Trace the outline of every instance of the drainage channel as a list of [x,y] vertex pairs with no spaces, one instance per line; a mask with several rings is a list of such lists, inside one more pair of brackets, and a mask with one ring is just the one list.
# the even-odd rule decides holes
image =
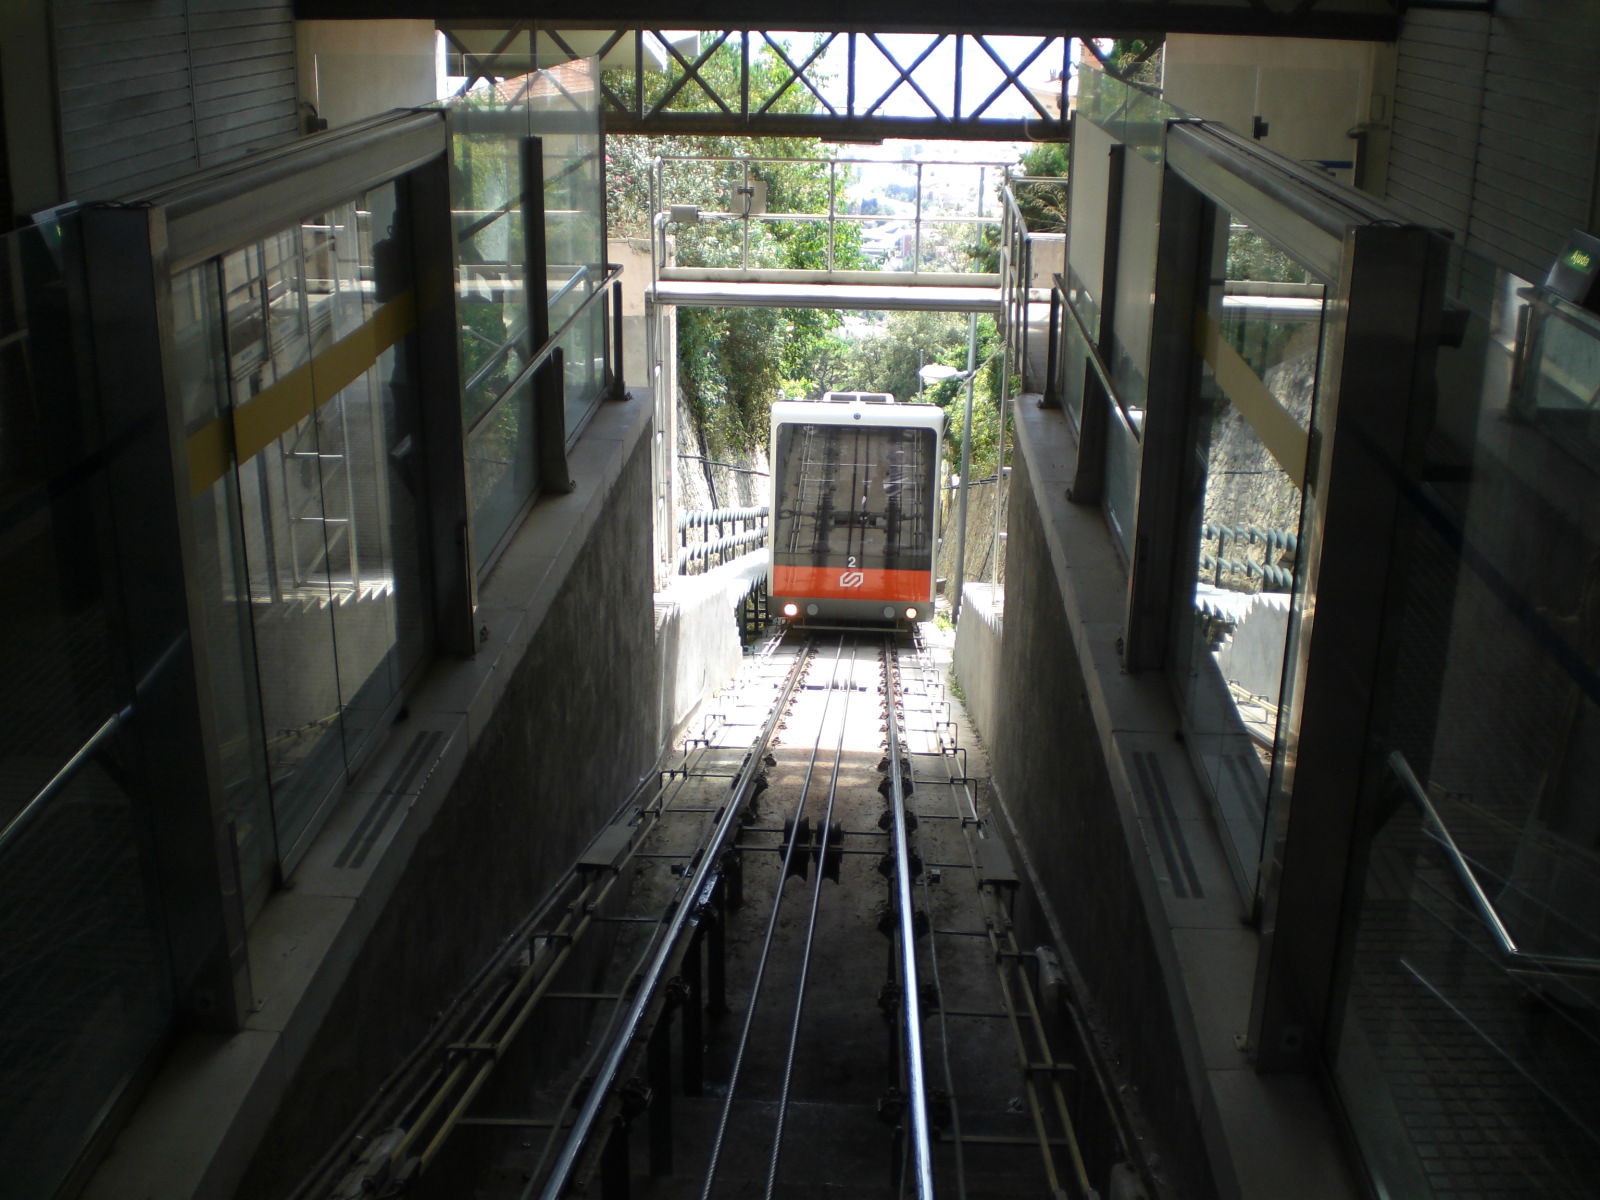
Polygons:
[[[803,640],[794,632],[767,641],[678,754],[597,838],[431,1046],[390,1083],[358,1135],[356,1161],[299,1192],[300,1196],[476,1196],[483,1200],[762,1197],[1090,1197],[1128,1150],[1128,1137],[1095,1101],[1108,1082],[1053,1050],[1050,953],[1020,947],[1010,918],[1021,881],[983,814],[938,669],[915,641],[855,633]],[[1087,1152],[1079,1134],[1085,1104],[1099,1112]]]

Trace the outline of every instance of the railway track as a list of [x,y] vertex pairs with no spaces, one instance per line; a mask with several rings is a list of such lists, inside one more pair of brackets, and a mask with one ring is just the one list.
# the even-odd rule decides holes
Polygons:
[[473,1195],[485,1200],[594,1196],[687,1197],[1085,1197],[1128,1148],[1127,1134],[1096,1105],[1091,1146],[1080,1140],[1085,1091],[1105,1082],[1056,1057],[1049,1038],[1050,955],[1017,946],[1010,914],[1021,881],[980,811],[937,670],[908,638],[850,633],[802,639],[796,632],[765,645],[703,726],[646,791],[632,798],[439,1031],[364,1115],[355,1165],[334,1162],[300,1196]]

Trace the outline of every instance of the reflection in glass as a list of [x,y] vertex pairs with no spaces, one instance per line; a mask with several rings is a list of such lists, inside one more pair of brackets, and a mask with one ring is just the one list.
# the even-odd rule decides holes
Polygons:
[[[596,60],[579,59],[480,84],[451,103],[452,203],[456,218],[457,287],[468,486],[476,567],[484,569],[539,487],[535,405],[542,399],[527,374],[547,345],[534,345],[535,338],[558,338],[565,353],[563,414],[570,445],[604,394],[604,312],[582,319],[563,335],[562,329],[596,293],[605,272],[604,223],[598,76]],[[543,179],[527,178],[537,137]],[[544,262],[528,262],[542,244]]]
[[[205,486],[193,498],[194,541],[192,575],[198,580],[196,614],[204,629],[216,750],[245,894],[251,909],[263,901],[274,879],[278,857],[267,780],[242,528],[238,481],[232,462],[217,461],[218,478],[194,481]],[[174,371],[187,433],[193,438],[230,421],[217,262],[211,261],[177,276],[172,283],[173,345],[178,360]]]
[[[238,443],[239,498],[265,746],[279,854],[291,861],[314,829],[317,814],[363,753],[427,646],[425,566],[422,555],[420,433],[408,338],[393,303],[410,288],[404,211],[392,183],[223,259]],[[337,374],[351,354],[329,352],[358,333],[379,355],[348,382]],[[316,370],[295,372],[294,366],[314,360]]]
[[[774,591],[786,594],[819,594],[817,588],[800,582],[784,585],[785,573],[802,579],[812,569],[854,568],[870,572],[930,571],[933,547],[936,433],[934,429],[782,423],[777,427],[776,468],[782,481],[781,493],[795,502],[773,515]],[[922,591],[911,590],[908,599],[927,599],[925,578]]]
[[1202,368],[1187,494],[1190,568],[1175,615],[1176,677],[1187,745],[1213,801],[1235,866],[1249,894],[1255,888],[1274,766],[1281,750],[1280,699],[1295,584],[1308,436],[1318,373],[1324,289],[1284,252],[1244,224],[1218,213],[1218,252],[1225,265],[1223,284],[1212,287],[1202,319]]
[[[162,1044],[174,1016],[173,965],[153,877],[149,731],[127,726],[101,744],[23,827],[11,824],[106,720],[132,700],[131,678],[152,674],[159,688],[175,686],[151,661],[130,662],[124,596],[137,588],[121,570],[127,562],[115,540],[118,519],[138,528],[137,504],[112,479],[142,481],[139,438],[124,436],[103,444],[95,416],[100,407],[79,355],[89,336],[76,314],[88,312],[78,220],[70,218],[0,236],[0,581],[0,655],[7,685],[0,689],[0,830],[13,830],[0,851],[0,1193],[26,1197],[55,1195],[113,1099]],[[125,415],[131,425],[161,429],[160,411]]]
[[[1437,351],[1438,392],[1417,400],[1436,410],[1427,471],[1401,491],[1406,554],[1391,578],[1390,640],[1400,647],[1380,688],[1382,776],[1374,786],[1372,830],[1359,849],[1358,907],[1347,929],[1348,981],[1336,1047],[1336,1082],[1380,1190],[1423,1199],[1463,1193],[1570,1198],[1593,1195],[1600,1151],[1600,728],[1600,478],[1569,425],[1584,387],[1566,387],[1600,360],[1600,329],[1579,315],[1547,342],[1554,300],[1455,248],[1445,303],[1468,316],[1462,344]],[[1465,863],[1521,953],[1506,953],[1474,905],[1460,873]],[[1561,410],[1548,424],[1526,408],[1529,400]],[[1442,829],[1461,852],[1462,864],[1451,859]],[[1402,759],[1416,781],[1409,787],[1396,767]],[[1533,366],[1518,383],[1517,359]]]

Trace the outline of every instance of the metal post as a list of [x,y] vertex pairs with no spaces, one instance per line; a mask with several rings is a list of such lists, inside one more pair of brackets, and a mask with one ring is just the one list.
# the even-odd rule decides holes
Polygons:
[[648,1045],[648,1075],[650,1091],[649,1142],[650,1171],[653,1176],[669,1175],[673,1168],[673,1135],[670,1048],[671,1019],[669,1011],[662,1016],[651,1036]]
[[681,1046],[683,1086],[686,1095],[699,1096],[703,1089],[703,1014],[704,998],[702,976],[701,933],[697,930],[691,937],[684,957],[683,972],[689,990],[684,1002]]
[[957,541],[954,579],[955,586],[951,601],[952,621],[959,618],[965,574],[965,549],[967,522],[972,429],[972,418],[977,340],[977,313],[969,313],[969,340],[966,389],[964,404],[964,429],[960,465],[960,489],[958,499]]
[[615,1123],[602,1153],[601,1172],[601,1190],[602,1200],[628,1200],[630,1189],[629,1123],[624,1119],[618,1119]]
[[726,999],[726,962],[725,941],[726,929],[723,913],[720,907],[707,914],[708,920],[706,935],[709,941],[709,956],[706,963],[707,977],[706,1011],[713,1017],[724,1015],[728,1010]]
[[[1062,294],[1059,287],[1052,287],[1051,293],[1047,342],[1047,361],[1045,387],[1040,402],[1040,408],[1060,408],[1062,404],[1058,382],[1059,368],[1059,342],[1061,331],[1061,315]],[[1024,362],[1027,358],[1026,337],[1024,333]]]

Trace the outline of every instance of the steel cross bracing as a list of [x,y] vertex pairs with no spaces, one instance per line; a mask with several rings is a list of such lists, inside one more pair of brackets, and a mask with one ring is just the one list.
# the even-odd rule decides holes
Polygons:
[[691,32],[636,28],[594,29],[551,28],[533,20],[490,29],[479,25],[440,24],[453,55],[452,73],[466,76],[468,89],[479,80],[505,78],[576,57],[597,56],[602,64],[601,107],[607,133],[799,136],[833,139],[929,138],[991,140],[1055,140],[1067,136],[1069,82],[1075,55],[1105,56],[1067,33],[999,36],[977,30],[923,33],[851,32],[783,33],[743,28]]

